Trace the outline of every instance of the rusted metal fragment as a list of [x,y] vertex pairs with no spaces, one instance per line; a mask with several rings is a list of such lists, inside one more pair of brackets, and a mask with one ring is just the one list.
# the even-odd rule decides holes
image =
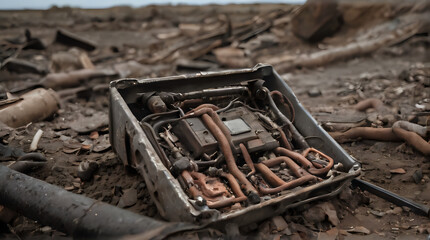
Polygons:
[[23,59],[11,58],[13,59],[8,59],[6,65],[5,63],[5,67],[8,71],[20,73],[28,73],[45,74],[49,71],[44,67]]
[[61,30],[57,30],[56,41],[65,44],[65,45],[74,46],[81,48],[88,51],[92,51],[96,49],[97,44],[92,41],[65,30],[63,29],[59,29]]

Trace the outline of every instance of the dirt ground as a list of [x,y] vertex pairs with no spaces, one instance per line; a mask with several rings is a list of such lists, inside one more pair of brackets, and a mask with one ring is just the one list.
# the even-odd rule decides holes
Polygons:
[[[141,78],[176,75],[181,73],[251,67],[270,56],[293,55],[321,50],[354,41],[362,30],[391,19],[406,9],[398,6],[358,6],[367,9],[367,15],[345,23],[335,35],[317,43],[309,43],[295,37],[289,27],[290,17],[298,6],[262,4],[258,5],[150,7],[135,9],[124,7],[101,10],[86,10],[67,8],[53,8],[46,11],[0,11],[0,39],[2,43],[1,61],[19,51],[18,58],[29,61],[46,70],[38,73],[5,67],[0,70],[0,87],[10,90],[37,82],[49,72],[66,72],[84,67],[78,57],[85,53],[97,68],[116,69],[116,76],[97,77],[80,83],[71,94],[60,87],[61,107],[55,115],[45,120],[14,129],[0,128],[0,138],[3,144],[29,151],[30,144],[38,128],[44,131],[36,151],[45,154],[48,161],[44,167],[27,173],[32,176],[71,191],[157,219],[161,219],[140,175],[132,169],[125,168],[110,147],[108,140],[108,82],[123,77],[137,77]],[[364,98],[379,98],[393,118],[412,121],[428,126],[430,106],[430,86],[425,82],[404,79],[400,73],[430,65],[430,39],[428,33],[416,35],[398,43],[385,46],[371,53],[317,67],[278,71],[301,102],[324,127],[327,120],[346,115],[338,112],[350,108]],[[243,238],[278,239],[425,239],[430,233],[429,217],[420,216],[368,193],[353,189],[347,189],[334,199],[308,204],[285,212],[280,218],[276,217],[240,229]],[[385,142],[363,140],[340,144],[346,151],[362,164],[361,178],[403,196],[430,206],[430,163],[428,157],[401,142]],[[21,216],[6,224],[0,223],[0,239],[68,239],[67,235]],[[215,40],[195,41],[196,37],[221,29],[227,20],[235,30],[250,21],[253,27],[246,32],[258,32],[247,37],[234,32],[222,40],[217,47],[205,48]],[[88,51],[53,41],[58,28],[65,29],[96,43],[96,50]],[[31,35],[48,43],[46,49],[18,49],[25,40],[25,29],[30,30]],[[78,177],[78,165],[90,161],[97,162],[98,168],[91,180],[85,181]],[[364,117],[368,126],[390,127],[392,122],[379,121],[374,110],[367,110]],[[241,49],[241,53],[224,56],[216,50],[229,47]],[[124,197],[131,189],[137,193],[131,204],[124,204]],[[334,209],[338,224],[331,220],[326,208]],[[190,39],[194,39],[195,46],[177,47]],[[264,28],[264,19],[270,19],[272,26]],[[121,68],[118,64],[130,62],[134,62]],[[5,165],[11,162],[0,159]],[[172,49],[165,57],[165,50]]]

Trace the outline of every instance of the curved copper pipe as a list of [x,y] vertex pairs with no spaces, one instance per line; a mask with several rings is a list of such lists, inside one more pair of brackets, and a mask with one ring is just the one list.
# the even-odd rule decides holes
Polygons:
[[229,198],[222,200],[214,202],[207,201],[207,205],[209,208],[216,209],[229,206],[234,204],[240,202],[247,200],[247,197],[245,196],[241,197],[235,197]]
[[367,98],[369,99],[365,99],[359,102],[355,105],[353,107],[355,110],[360,111],[365,111],[370,108],[375,108],[373,109],[377,110],[383,106],[383,102],[379,99],[375,98]]
[[[288,108],[291,114],[291,122],[294,122],[295,118],[295,112],[293,106],[291,102],[287,97],[277,90],[273,90],[275,91],[271,91],[270,94],[271,95],[273,96],[274,95],[278,96],[282,104]],[[287,100],[287,102],[283,101],[286,100]]]
[[205,108],[209,108],[213,110],[214,111],[220,110],[219,109],[219,107],[213,104],[202,104],[197,107],[193,109],[188,112],[187,113],[187,114],[198,111],[199,110]]
[[417,133],[405,130],[404,129],[395,127],[396,128],[392,128],[393,133],[397,136],[405,141],[410,145],[414,147],[414,148],[422,153],[427,156],[429,156],[430,154],[430,142],[425,141],[422,137],[420,137]]
[[287,149],[285,148],[279,147],[274,150],[276,154],[283,155],[291,158],[296,161],[300,163],[303,168],[308,169],[313,167],[312,163],[301,154]]
[[290,158],[286,156],[280,156],[278,157],[266,160],[262,162],[260,162],[270,168],[278,165],[284,162],[293,173],[296,177],[301,177],[305,175],[309,175],[309,173],[307,172],[298,165]]
[[206,175],[202,173],[196,172],[194,172],[194,171],[189,174],[195,179],[194,182],[195,183],[200,187],[200,189],[204,196],[213,197],[217,197],[226,192],[222,191],[215,191],[209,188],[206,183]]
[[284,131],[281,129],[279,129],[280,134],[281,138],[281,141],[285,148],[289,150],[292,150],[292,148],[286,136]]
[[263,195],[269,194],[273,194],[281,192],[281,191],[297,187],[303,184],[316,179],[316,177],[312,175],[307,175],[291,181],[290,181],[280,186],[273,188],[265,188],[260,186],[259,189],[260,193],[265,194]]
[[256,163],[258,164],[255,164],[256,169],[261,173],[264,179],[269,185],[278,187],[286,183],[285,181],[284,181],[280,178],[268,168],[265,164],[261,163]]
[[255,174],[256,170],[255,169],[254,164],[244,144],[242,143],[240,143],[239,146],[241,150],[245,161],[248,166],[251,170],[251,172],[247,174],[247,177],[252,175]]
[[[333,166],[334,165],[334,161],[332,158],[318,150],[314,148],[308,148],[301,154],[305,157],[310,153],[308,152],[313,152],[317,153],[321,155],[328,160],[328,164],[325,167],[321,168],[317,168],[313,167],[308,169],[308,170],[311,174],[318,175],[326,174]],[[319,164],[314,164],[314,165],[318,166],[322,166]]]
[[383,128],[361,127],[355,127],[357,128],[352,128],[344,132],[330,132],[331,137],[340,143],[350,142],[355,141],[360,139],[364,139],[384,141],[400,141],[401,139],[393,133],[392,128]]
[[222,173],[221,176],[226,178],[228,181],[233,192],[236,197],[234,197],[219,201],[215,202],[207,202],[208,207],[211,208],[220,208],[224,207],[229,206],[238,202],[241,202],[246,200],[247,198],[243,193],[239,185],[233,175],[228,173]]

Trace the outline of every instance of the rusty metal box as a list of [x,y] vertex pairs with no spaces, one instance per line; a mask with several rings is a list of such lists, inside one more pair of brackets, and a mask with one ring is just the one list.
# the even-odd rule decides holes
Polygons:
[[[300,103],[289,86],[282,79],[270,65],[258,64],[255,68],[214,72],[205,72],[168,77],[148,79],[122,79],[110,82],[110,139],[113,149],[124,164],[135,168],[143,177],[154,201],[161,215],[169,221],[180,221],[221,226],[226,223],[234,222],[240,226],[282,213],[288,208],[293,207],[319,199],[330,197],[339,193],[344,187],[348,186],[351,179],[359,175],[361,166],[345,152],[318,124]],[[316,136],[316,138],[309,138],[308,142],[310,146],[316,146],[334,159],[336,163],[342,163],[344,171],[321,182],[309,186],[295,188],[276,197],[242,209],[223,212],[213,209],[198,209],[187,200],[188,196],[181,187],[178,181],[165,166],[160,158],[160,150],[152,144],[139,121],[144,117],[135,110],[139,94],[154,91],[161,91],[186,92],[237,84],[248,79],[263,79],[268,89],[281,91],[291,102],[295,110],[295,126],[303,136]]]

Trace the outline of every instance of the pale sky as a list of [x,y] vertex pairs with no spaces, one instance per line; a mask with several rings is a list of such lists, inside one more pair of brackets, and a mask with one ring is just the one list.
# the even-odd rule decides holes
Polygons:
[[175,5],[178,4],[201,5],[214,3],[217,4],[222,4],[235,3],[239,4],[244,3],[293,3],[298,4],[303,3],[307,0],[148,0],[144,1],[140,0],[125,0],[121,1],[109,0],[94,0],[90,1],[86,0],[0,0],[0,9],[46,9],[54,5],[61,7],[66,6],[86,8],[105,8],[114,6],[119,5],[128,5],[134,7],[139,7],[152,4],[171,4]]

